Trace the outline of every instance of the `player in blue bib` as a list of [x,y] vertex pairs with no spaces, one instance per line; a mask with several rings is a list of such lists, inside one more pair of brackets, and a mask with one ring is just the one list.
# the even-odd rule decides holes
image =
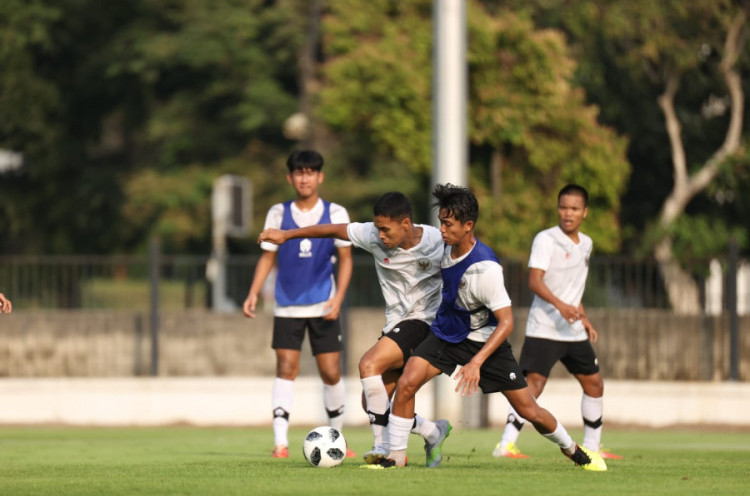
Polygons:
[[443,298],[432,326],[432,333],[414,351],[398,382],[388,425],[391,447],[389,458],[383,464],[389,466],[404,466],[409,433],[413,420],[413,398],[421,386],[442,372],[450,375],[459,367],[454,379],[458,381],[455,391],[467,397],[481,388],[484,393],[502,392],[518,413],[528,419],[540,434],[559,446],[563,453],[584,469],[600,471],[606,470],[606,464],[598,454],[579,447],[552,414],[537,404],[514,357],[507,339],[513,329],[511,302],[504,285],[502,268],[491,250],[476,239],[474,229],[479,213],[478,203],[474,195],[466,188],[450,185],[437,185],[433,193],[439,213],[441,238],[447,244],[441,263],[443,279]]
[[[282,306],[297,305],[308,305],[328,300],[333,286],[332,276],[334,267],[332,260],[336,254],[334,239],[314,238],[297,239],[279,246],[277,253],[277,262],[280,267],[289,268],[289,270],[279,270],[276,281],[275,290],[275,300],[277,304]],[[281,229],[294,229],[300,227],[294,220],[292,214],[292,201],[288,201],[283,204],[284,208]],[[324,211],[317,224],[330,224],[330,202],[323,201]]]
[[[265,281],[277,265],[272,346],[276,353],[276,373],[272,395],[274,441],[273,458],[288,458],[288,427],[293,395],[293,385],[300,369],[300,352],[304,336],[308,331],[311,348],[323,383],[323,401],[331,426],[341,430],[343,426],[345,391],[340,369],[342,342],[339,314],[352,273],[351,243],[341,240],[302,238],[281,246],[270,243],[261,243],[263,252],[256,267],[252,283],[243,307],[243,313],[248,317],[255,318],[257,302]],[[273,205],[267,214],[265,228],[287,229],[333,223],[349,223],[349,218],[345,209],[339,205],[321,200],[317,188],[323,181],[323,158],[316,151],[302,150],[291,154],[287,161],[287,180],[297,193],[295,200]],[[338,258],[338,276],[334,281],[334,264]]]

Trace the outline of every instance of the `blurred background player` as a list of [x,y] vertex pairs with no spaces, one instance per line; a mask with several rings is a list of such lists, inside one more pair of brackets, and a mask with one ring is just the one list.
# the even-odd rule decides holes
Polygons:
[[458,382],[455,390],[468,397],[480,388],[485,393],[502,392],[513,406],[529,419],[540,434],[559,446],[564,455],[586,470],[605,471],[607,465],[598,455],[578,446],[552,414],[538,405],[527,386],[507,338],[513,330],[513,318],[510,299],[505,288],[502,268],[491,249],[475,238],[474,229],[479,212],[478,201],[468,189],[448,184],[436,186],[433,194],[439,209],[440,231],[447,246],[441,263],[442,284],[442,300],[428,337],[415,350],[398,382],[388,428],[391,442],[390,457],[379,464],[384,468],[405,465],[409,430],[413,413],[413,397],[424,384],[442,372],[451,375],[460,366],[455,378]]
[[[342,345],[342,334],[339,320],[340,312],[352,274],[352,260],[350,243],[338,240],[322,239],[303,239],[281,246],[270,243],[261,243],[263,252],[258,262],[249,292],[243,304],[243,314],[253,319],[256,315],[256,305],[265,280],[277,261],[274,317],[272,346],[276,352],[276,375],[272,392],[274,447],[272,457],[287,458],[289,417],[293,398],[293,383],[300,370],[300,352],[306,329],[321,379],[324,383],[323,400],[331,426],[341,430],[343,426],[345,391],[340,362]],[[272,206],[266,215],[265,228],[289,229],[317,224],[344,223],[349,221],[348,213],[342,206],[322,200],[317,191],[324,180],[322,155],[313,150],[300,150],[292,153],[287,160],[287,181],[295,189],[296,199]],[[336,257],[339,265],[336,281],[333,274]]]
[[0,293],[0,313],[11,313],[12,311],[12,304],[10,300],[5,297],[3,293]]
[[[437,229],[428,225],[415,225],[412,221],[412,208],[409,199],[400,192],[390,192],[380,196],[373,208],[374,222],[331,225],[318,225],[290,231],[265,230],[258,240],[280,243],[301,237],[334,237],[351,241],[354,245],[372,254],[386,307],[386,322],[379,341],[365,353],[358,364],[363,390],[363,405],[368,415],[374,439],[373,448],[363,456],[368,465],[375,466],[387,457],[390,449],[387,428],[390,409],[390,400],[404,365],[417,345],[430,333],[429,328],[440,302],[440,261],[443,251],[443,242]],[[429,421],[418,415],[412,415],[410,432],[424,436],[427,467],[437,467],[442,460],[441,445],[452,429],[447,420]]]
[[[559,360],[579,382],[583,390],[581,409],[584,426],[583,446],[605,458],[623,458],[601,449],[603,398],[603,384],[596,356],[591,343],[598,341],[598,333],[586,316],[582,302],[593,244],[591,238],[580,231],[581,224],[588,213],[588,193],[582,186],[571,184],[562,188],[558,195],[558,209],[559,225],[539,232],[534,239],[529,260],[529,287],[535,295],[529,313],[520,360],[520,364],[535,399],[542,393],[553,365]],[[493,452],[495,457],[528,458],[515,445],[525,420],[511,406],[503,436]]]

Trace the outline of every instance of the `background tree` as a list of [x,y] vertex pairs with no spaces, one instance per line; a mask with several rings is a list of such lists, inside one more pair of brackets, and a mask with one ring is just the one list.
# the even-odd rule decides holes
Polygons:
[[747,72],[746,1],[714,0],[609,2],[597,0],[552,1],[513,2],[514,6],[528,11],[538,25],[561,27],[568,33],[577,52],[580,66],[577,76],[590,98],[604,109],[600,119],[632,137],[628,155],[635,170],[623,199],[623,219],[631,251],[652,253],[659,263],[673,308],[682,313],[700,312],[700,290],[693,276],[706,274],[708,257],[724,254],[730,236],[745,241],[749,206],[742,199],[749,186],[747,152],[742,143],[746,106],[743,81]]
[[[559,32],[535,30],[531,22],[504,10],[491,15],[478,2],[469,2],[469,22],[471,185],[483,203],[479,233],[506,256],[525,257],[535,232],[556,222],[554,195],[565,182],[582,182],[592,191],[592,215],[588,227],[600,250],[612,252],[619,248],[619,226],[616,222],[620,195],[630,169],[624,157],[625,141],[596,122],[597,108],[585,104],[583,93],[572,85],[574,63]],[[330,1],[330,10],[324,21],[324,84],[320,92],[318,112],[343,143],[356,143],[355,148],[340,147],[353,158],[365,158],[353,169],[371,180],[386,171],[391,180],[378,183],[379,188],[401,189],[426,205],[431,161],[431,39],[432,1],[368,2],[366,6],[352,0]],[[418,179],[406,182],[404,172]]]
[[[25,153],[28,165],[18,174],[2,178],[0,201],[0,228],[5,233],[0,250],[45,253],[81,253],[141,250],[151,233],[161,233],[165,250],[206,252],[210,246],[208,209],[212,178],[224,172],[241,172],[270,185],[282,184],[284,170],[280,160],[293,144],[282,136],[282,123],[297,107],[297,55],[304,33],[299,1],[221,0],[206,2],[195,0],[115,0],[104,3],[87,0],[31,1],[8,0],[0,5],[2,76],[0,80],[0,147]],[[260,199],[271,193],[261,186]]]
[[591,198],[591,213],[585,229],[594,239],[597,250],[610,253],[619,250],[620,238],[618,218],[620,197],[631,169],[625,158],[626,141],[597,122],[598,108],[586,104],[584,92],[572,82],[576,63],[571,57],[561,31],[535,29],[531,20],[502,9],[491,16],[477,5],[470,12],[470,137],[472,142],[474,187],[486,201],[482,214],[484,235],[507,256],[519,258],[528,256],[530,242],[536,232],[557,223],[556,194],[565,183],[576,182],[588,187]]

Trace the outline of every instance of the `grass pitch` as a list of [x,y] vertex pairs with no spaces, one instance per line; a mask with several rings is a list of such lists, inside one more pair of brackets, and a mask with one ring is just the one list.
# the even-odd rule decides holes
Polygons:
[[[528,428],[518,442],[530,460],[495,459],[490,454],[501,434],[500,430],[471,430],[456,426],[444,446],[444,461],[438,469],[426,469],[421,439],[411,436],[408,468],[372,471],[360,468],[360,459],[347,459],[341,466],[326,470],[309,467],[301,454],[302,440],[309,429],[293,428],[290,432],[290,459],[270,459],[272,436],[270,428],[205,428],[183,427],[147,428],[1,427],[0,432],[0,492],[3,496],[24,495],[394,495],[455,495],[478,496],[499,494],[520,496],[533,495],[750,495],[750,431],[739,431],[606,429],[605,435],[608,448],[626,458],[609,461],[609,470],[600,474],[575,468],[555,446]],[[360,454],[371,447],[369,428],[355,428],[344,432],[351,447]],[[574,438],[580,439],[581,431],[573,431]]]

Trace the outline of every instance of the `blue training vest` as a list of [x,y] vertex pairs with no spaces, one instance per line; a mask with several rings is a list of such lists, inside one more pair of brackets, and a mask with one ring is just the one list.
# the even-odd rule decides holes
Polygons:
[[[332,277],[334,266],[331,257],[335,255],[336,251],[333,238],[304,238],[290,240],[279,246],[277,253],[278,270],[275,288],[275,298],[278,305],[282,306],[314,304],[329,300],[332,287]],[[284,210],[281,229],[286,230],[300,227],[293,220],[291,212],[291,200],[283,204]],[[330,203],[323,200],[324,206],[324,212],[318,224],[330,224]]]
[[[441,269],[443,283],[442,292],[442,300],[431,328],[436,336],[451,343],[458,343],[466,339],[471,330],[471,315],[486,308],[482,306],[474,309],[465,309],[457,304],[458,292],[463,275],[470,266],[481,261],[490,260],[500,263],[491,249],[476,239],[476,243],[469,255],[459,263],[451,267]],[[497,325],[497,320],[493,313],[489,311],[489,319],[486,325]]]

